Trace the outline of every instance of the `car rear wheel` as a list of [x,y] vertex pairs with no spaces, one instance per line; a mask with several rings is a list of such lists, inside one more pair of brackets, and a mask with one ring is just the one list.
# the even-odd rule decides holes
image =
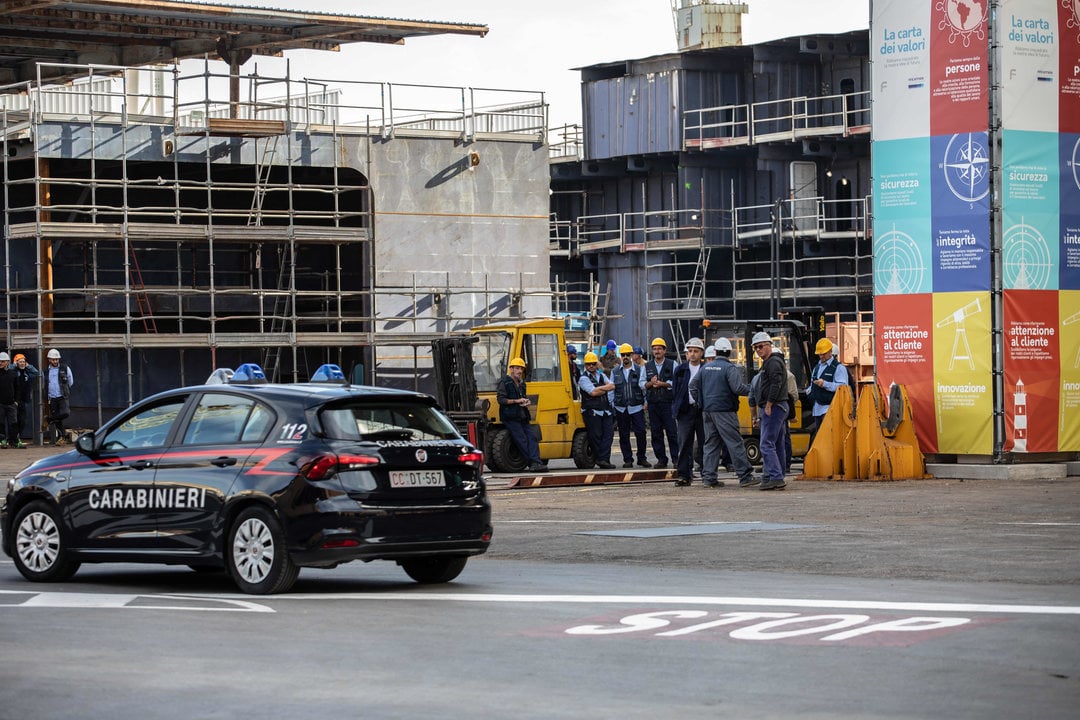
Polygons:
[[289,556],[281,526],[273,514],[266,508],[254,506],[241,511],[230,529],[227,548],[227,566],[232,579],[242,591],[251,594],[271,594],[285,592],[293,585],[299,575],[299,568]]
[[13,559],[17,569],[27,580],[39,582],[60,582],[71,578],[80,567],[80,563],[73,560],[65,543],[65,537],[54,509],[42,502],[32,502],[20,510],[15,519],[13,544],[14,554]]
[[433,584],[450,582],[462,572],[467,562],[467,557],[446,557],[439,556],[398,561],[408,576],[420,584]]

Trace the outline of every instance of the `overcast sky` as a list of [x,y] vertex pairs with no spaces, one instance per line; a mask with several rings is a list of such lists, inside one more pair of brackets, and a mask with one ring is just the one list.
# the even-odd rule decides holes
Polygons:
[[[290,51],[292,77],[327,78],[544,91],[551,108],[551,126],[580,122],[580,75],[570,68],[672,52],[677,49],[670,0],[380,0],[224,0],[230,4],[418,20],[463,22],[487,25],[491,30],[485,38],[453,35],[408,39],[404,45],[351,44],[338,53]],[[748,0],[749,10],[743,21],[744,45],[798,34],[866,29],[869,24],[869,0]]]

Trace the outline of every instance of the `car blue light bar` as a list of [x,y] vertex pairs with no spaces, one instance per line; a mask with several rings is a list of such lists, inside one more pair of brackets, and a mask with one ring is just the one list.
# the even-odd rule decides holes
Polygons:
[[321,365],[311,376],[310,382],[315,383],[328,383],[347,384],[347,380],[342,370],[338,365],[329,363]]
[[234,372],[230,381],[233,384],[262,384],[267,382],[266,377],[261,367],[254,363],[246,363],[239,366]]

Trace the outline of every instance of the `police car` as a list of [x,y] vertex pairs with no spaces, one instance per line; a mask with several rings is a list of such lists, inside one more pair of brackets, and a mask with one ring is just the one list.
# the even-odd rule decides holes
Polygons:
[[285,592],[293,585],[301,567],[331,568],[353,560],[392,560],[418,583],[450,582],[464,569],[468,557],[486,552],[492,533],[489,504],[482,475],[483,455],[461,437],[430,396],[411,392],[347,384],[339,367],[323,365],[308,384],[269,384],[258,365],[244,365],[232,373],[218,369],[207,384],[159,393],[136,404],[96,431],[79,436],[72,451],[38,461],[9,481],[6,502],[0,514],[3,548],[24,578],[48,583],[70,579],[82,563],[138,562],[188,565],[198,571],[225,568],[241,591],[256,594]]

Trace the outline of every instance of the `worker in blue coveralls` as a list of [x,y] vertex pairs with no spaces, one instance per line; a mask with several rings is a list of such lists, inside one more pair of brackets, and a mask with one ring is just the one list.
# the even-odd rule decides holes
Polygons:
[[611,371],[611,379],[615,386],[613,402],[621,449],[624,461],[623,468],[631,468],[635,465],[631,434],[636,438],[637,454],[637,466],[647,468],[652,466],[646,459],[646,429],[644,412],[645,382],[645,373],[642,368],[634,364],[632,359],[633,349],[630,344],[622,344],[618,349],[622,364]]
[[548,467],[541,460],[537,441],[530,425],[531,417],[528,409],[531,403],[527,395],[527,387],[523,377],[527,365],[522,358],[513,358],[508,365],[508,373],[499,382],[496,395],[500,413],[500,422],[506,427],[519,451],[528,461],[528,472],[544,472]]
[[600,469],[615,469],[610,459],[614,423],[612,398],[615,386],[599,368],[599,359],[595,353],[589,351],[584,358],[584,371],[579,381],[579,386],[581,393],[581,409],[589,441],[596,464]]

